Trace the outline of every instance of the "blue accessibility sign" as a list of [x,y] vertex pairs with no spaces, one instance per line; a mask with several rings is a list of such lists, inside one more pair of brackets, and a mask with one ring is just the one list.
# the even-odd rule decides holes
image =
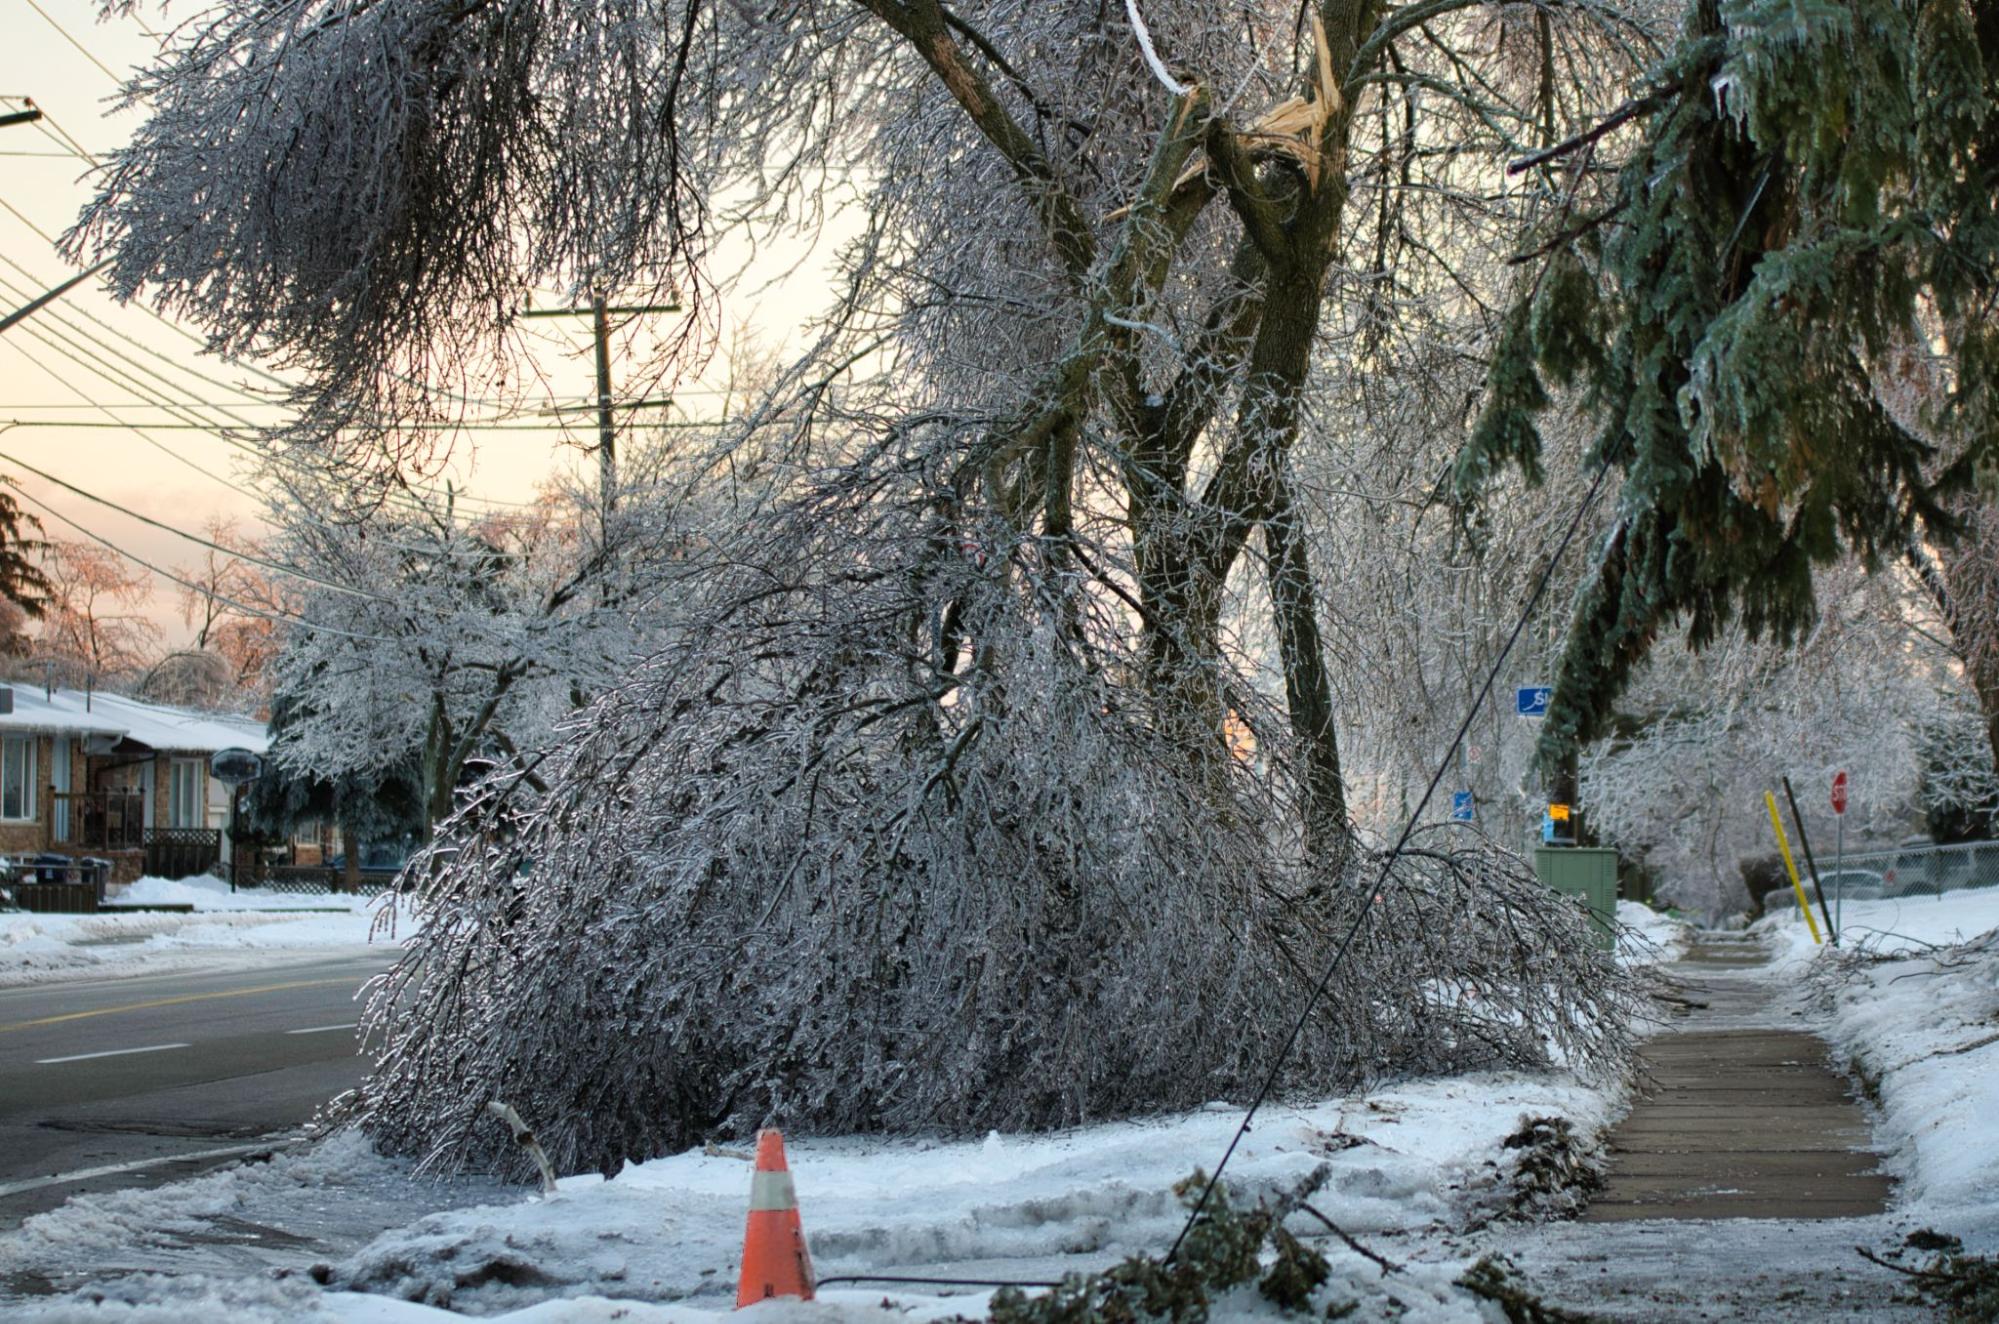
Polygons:
[[1516,689],[1516,711],[1518,715],[1528,717],[1546,717],[1553,690],[1548,686],[1523,686]]
[[1452,822],[1473,822],[1476,818],[1475,801],[1471,790],[1461,790],[1453,793],[1451,815]]

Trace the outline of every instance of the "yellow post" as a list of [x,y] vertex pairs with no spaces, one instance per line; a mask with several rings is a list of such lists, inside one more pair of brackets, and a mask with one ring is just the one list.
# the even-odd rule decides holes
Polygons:
[[1823,940],[1804,893],[1787,838],[1780,821],[1773,794],[1766,790],[1765,799],[1770,818],[1790,880],[1798,907],[1806,922],[1815,944],[1820,944]]

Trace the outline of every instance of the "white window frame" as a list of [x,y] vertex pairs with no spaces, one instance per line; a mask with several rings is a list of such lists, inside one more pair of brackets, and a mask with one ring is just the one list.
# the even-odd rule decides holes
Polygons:
[[[0,736],[0,821],[12,823],[37,822],[37,806],[38,738],[32,735],[9,735]],[[17,743],[22,748],[23,812],[19,815],[11,815],[4,812],[11,752]]]
[[[203,828],[207,826],[205,786],[202,777],[203,761],[199,759],[175,758],[170,761],[169,768],[168,826],[174,828]],[[187,794],[183,803],[181,780],[184,773],[188,776]]]

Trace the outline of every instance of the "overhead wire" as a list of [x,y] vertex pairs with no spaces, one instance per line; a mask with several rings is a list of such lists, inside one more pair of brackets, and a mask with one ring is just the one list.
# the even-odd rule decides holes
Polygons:
[[[163,410],[188,429],[205,431],[262,462],[293,465],[301,474],[308,472],[303,463],[253,447],[199,415],[205,409],[229,419],[245,430],[257,432],[268,430],[237,412],[239,407],[198,400],[176,400],[167,392],[134,391],[153,400],[145,407]],[[283,407],[284,402],[260,398],[243,384],[225,381],[179,362],[81,308],[81,315],[111,336],[138,349],[188,377],[244,399],[247,407]],[[412,424],[399,421],[396,426],[408,431],[532,431],[571,437],[574,429],[561,420],[559,408],[554,423],[515,424],[505,421],[519,416],[517,412],[492,418],[463,419],[437,423]],[[535,503],[436,490],[427,483],[411,482],[408,495],[391,489],[384,497],[420,509],[416,494],[480,507],[526,509]],[[125,353],[65,319],[63,328],[139,373],[158,381],[172,393],[190,393],[183,385],[149,369]],[[35,125],[68,154],[95,167],[99,159],[46,110]],[[197,472],[242,494],[253,495],[237,484],[192,461],[101,406],[90,402],[118,424]],[[207,341],[142,302],[140,310],[188,341],[206,347]],[[514,402],[438,390],[439,396],[468,406],[514,408]],[[0,206],[53,248],[59,248],[54,237],[2,197]],[[254,364],[238,365],[288,392],[295,388],[282,378]],[[97,357],[67,341],[57,352],[74,362]],[[107,374],[103,364],[83,363],[96,374],[131,390],[133,383]],[[0,260],[32,280],[33,276],[24,265],[0,254]],[[705,423],[660,424],[654,428],[701,428]],[[61,25],[36,5],[38,12],[61,32]],[[66,32],[62,34],[82,51],[84,47]],[[115,79],[116,75],[92,56],[92,60]]]
[[[254,460],[266,457],[207,421],[195,419],[169,402],[151,404],[145,407],[165,410],[181,421],[140,425],[120,416],[113,407],[94,400],[75,383],[50,369],[17,339],[9,337],[8,343],[26,359],[76,394],[86,408],[95,408],[111,421],[107,423],[67,420],[21,421],[21,425],[37,428],[62,428],[113,429],[133,435],[180,464],[262,506],[269,504],[268,494],[247,488],[195,461],[180,450],[151,435],[149,429],[184,428],[208,433],[246,453]],[[26,325],[37,342],[53,347],[58,354],[110,382],[143,395],[151,391],[74,346],[73,342],[31,323]],[[413,511],[425,509],[413,499],[398,493]],[[0,277],[0,288],[7,284]]]
[[126,79],[118,74],[74,36],[36,0],[26,0],[27,4],[73,47],[117,85],[123,88]]
[[[158,406],[188,409],[208,409],[221,414],[245,429],[261,431],[263,426],[233,410],[249,407],[284,408],[286,403],[257,394],[240,383],[231,383],[188,366],[80,307],[73,307],[72,312],[99,327],[107,334],[157,359],[190,378],[242,397],[242,403],[157,400]],[[174,390],[186,390],[183,386],[140,364],[132,356],[76,327],[69,326],[73,333],[89,340],[101,349]],[[478,430],[503,425],[520,416],[516,414],[489,418],[458,419],[437,426],[453,429]],[[33,282],[41,279],[13,259],[0,254],[0,259]],[[495,498],[468,498],[480,502],[502,505],[522,504]],[[0,199],[0,205],[33,228],[18,211]],[[560,430],[566,434],[570,429],[540,424],[534,430]],[[52,310],[46,314],[61,321],[65,315]],[[184,335],[191,335],[183,328],[174,328]],[[231,441],[241,448],[241,441]]]
[[[93,400],[81,386],[51,368],[32,353],[19,337],[9,336],[5,342],[14,350],[77,396],[84,403],[78,407],[98,410],[112,421],[102,424],[78,420],[52,420],[36,426],[85,426],[97,429],[113,428],[133,435],[180,464],[224,486],[260,501],[262,497],[215,473],[175,448],[149,434],[151,428],[191,426],[181,423],[136,425],[120,417],[113,408]],[[60,356],[107,380],[131,389],[130,383],[121,383],[116,376],[70,349],[65,342],[49,334],[45,327],[30,322],[22,324],[35,343],[52,347]]]
[[[180,409],[181,426],[210,433],[227,444],[261,462],[287,463],[284,458],[251,446],[240,438],[229,435],[227,430],[188,413],[186,407],[161,399],[152,406],[170,411]],[[246,404],[254,404],[260,407],[283,407],[282,402],[259,399],[241,387],[193,370],[145,346],[127,333],[114,329],[92,315],[91,320],[104,327],[112,334],[153,354],[193,378],[245,396]],[[564,425],[539,424],[513,425],[480,419],[434,424],[398,424],[407,430],[490,430],[497,427],[507,430],[530,430],[542,433],[558,432],[567,437],[572,430]],[[441,499],[448,499],[465,504],[499,508],[527,509],[534,503],[463,493],[444,494],[425,483],[410,483],[410,490]],[[46,242],[55,245],[54,239],[4,198],[0,198],[0,208],[5,210]],[[231,418],[246,431],[260,432],[267,430],[262,425],[231,411],[237,406],[201,405]],[[150,438],[144,439],[200,472],[239,491],[243,490],[227,480],[223,479]],[[156,311],[141,304],[142,309],[179,334],[199,344],[204,342]],[[73,333],[87,338],[129,363],[130,357],[103,344],[79,329],[71,327]],[[414,510],[422,508],[413,498],[393,491],[388,494],[390,500],[407,501]],[[249,365],[243,365],[273,381],[284,384],[282,379]],[[301,461],[289,461],[301,473],[310,472]],[[25,273],[25,269],[9,258],[0,258],[16,269]],[[130,382],[119,382],[123,386],[130,390]],[[164,381],[158,374],[148,372],[151,376]],[[170,425],[148,424],[156,428]],[[131,426],[119,420],[120,426]],[[105,380],[116,380],[107,375]]]
[[[1417,803],[1409,813],[1394,846],[1382,857],[1378,874],[1365,895],[1380,895],[1387,888],[1405,889],[1407,880],[1393,871],[1439,786],[1453,765],[1453,758],[1490,695],[1503,667],[1543,597],[1555,571],[1595,503],[1611,465],[1607,457],[1599,462],[1598,470],[1556,548],[1541,571],[1514,624]],[[1339,943],[1325,971],[1303,1005],[1243,1117],[1164,1258],[1170,1265],[1202,1216],[1232,1156],[1276,1084],[1309,1019],[1325,995],[1360,932],[1372,917],[1376,906],[1362,905]]]
[[[97,316],[83,305],[73,303],[64,306],[110,335],[123,341],[189,377],[241,397],[248,403],[260,405],[276,404],[239,383],[230,383],[212,375],[199,371],[153,347]],[[1,252],[0,259],[32,284],[39,285],[42,281],[30,269]],[[218,404],[212,407],[219,409],[226,407]]]
[[[481,432],[524,432],[546,434],[565,430],[549,425],[517,424],[482,426],[473,430]],[[227,437],[210,422],[170,422],[144,425],[159,430],[177,430],[206,432]],[[716,428],[719,424],[714,420],[689,420],[681,422],[647,425],[654,430],[700,430]],[[42,425],[53,427],[64,426],[99,430],[125,424],[105,424],[79,420],[58,421],[52,420]],[[460,425],[442,422],[432,423],[413,422],[405,425],[410,431],[460,431]],[[528,507],[535,503],[489,498],[472,498],[460,493],[457,498],[507,506]]]
[[45,107],[36,106],[42,113],[42,117],[34,122],[34,127],[59,145],[66,146],[77,156],[93,167],[101,164],[99,158],[83,146]]
[[[262,431],[261,425],[235,411],[238,405],[180,404],[58,332],[49,331],[50,324],[90,342],[132,369],[172,386],[166,379],[58,316],[43,325],[22,324],[38,343],[48,346],[65,359],[121,388],[148,400],[137,408],[162,410],[176,421],[139,423],[119,416],[118,408],[94,400],[76,384],[43,364],[16,338],[7,339],[16,350],[80,397],[81,407],[95,409],[111,421],[103,424],[79,420],[50,420],[36,426],[126,430],[191,470],[262,504],[268,498],[209,469],[149,433],[154,430],[191,430],[208,434],[258,462],[287,463],[283,458],[259,449],[195,412],[196,407],[211,408],[236,422],[244,431]],[[471,505],[498,508],[531,508],[533,503],[452,493],[449,499]],[[415,510],[424,509],[414,496],[391,491],[390,498]],[[445,497],[423,484],[413,484],[411,490],[440,498]],[[292,470],[303,475],[311,471],[302,461],[289,461]],[[12,286],[0,277],[0,289]]]
[[[69,311],[52,307],[41,310],[36,319],[45,328],[52,324],[79,340],[86,342],[121,367],[113,370],[140,375],[157,383],[159,387],[145,387],[134,390],[139,395],[151,394],[157,407],[178,411],[178,416],[194,421],[201,421],[193,411],[197,406],[173,399],[171,393],[184,392],[185,388],[179,383],[102,338],[79,326]],[[214,412],[243,427],[255,427],[249,418],[234,412],[234,405],[212,406]],[[0,289],[21,298],[20,286],[0,275]]]
[[380,643],[404,642],[391,636],[365,634],[299,617],[269,611],[243,603],[206,585],[198,584],[132,553],[23,490],[16,489],[22,498],[45,513],[121,557],[169,581],[202,595],[211,597],[246,615],[294,628],[303,628],[361,642]]
[[330,591],[385,605],[397,605],[395,599],[320,577],[240,548],[231,547],[183,530],[148,516],[61,479],[14,456],[0,452],[0,459],[87,500],[117,512],[148,526],[263,569]]

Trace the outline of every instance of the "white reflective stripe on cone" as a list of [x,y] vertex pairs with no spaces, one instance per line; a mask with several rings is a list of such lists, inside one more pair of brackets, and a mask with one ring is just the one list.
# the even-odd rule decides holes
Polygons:
[[797,1207],[792,1175],[787,1171],[755,1171],[753,1178],[750,1205],[750,1212],[791,1210]]

